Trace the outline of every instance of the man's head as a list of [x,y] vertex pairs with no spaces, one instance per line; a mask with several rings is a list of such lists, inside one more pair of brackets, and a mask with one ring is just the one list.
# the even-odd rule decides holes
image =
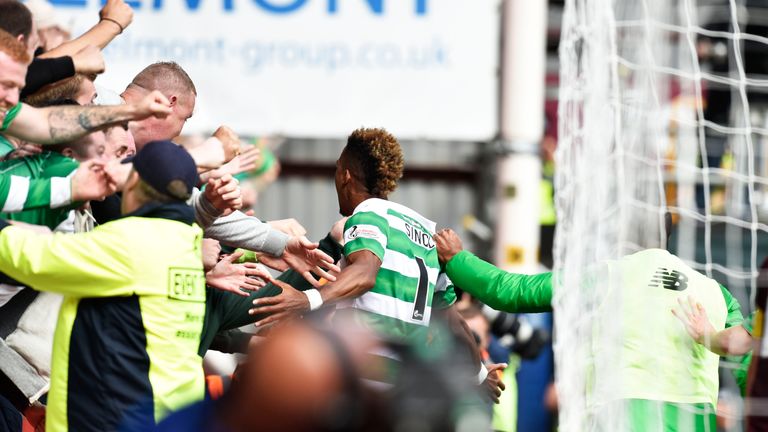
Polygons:
[[75,101],[82,106],[92,105],[97,94],[94,82],[95,77],[81,74],[76,74],[75,76],[49,84],[39,90],[33,94],[26,97],[23,101],[32,106],[38,107],[43,106],[49,101],[55,100],[70,99]]
[[[54,151],[81,162],[96,160],[107,162],[115,158],[107,152],[107,141],[105,132],[101,131],[95,131],[71,142],[52,145],[46,145],[46,150]],[[55,106],[79,105],[76,101],[69,99],[63,99],[61,100],[47,101],[40,107]]]
[[0,30],[0,124],[4,120],[6,112],[18,103],[21,90],[24,86],[26,77],[27,67],[30,61],[30,57],[22,43],[17,40],[5,31]]
[[164,94],[171,103],[172,113],[167,117],[160,119],[152,117],[136,122],[131,122],[130,127],[139,150],[150,141],[173,139],[180,134],[185,123],[193,114],[197,92],[193,82],[187,73],[175,62],[158,62],[147,67],[139,73],[120,96],[128,103],[139,102],[150,91],[157,90]]
[[133,163],[133,169],[123,189],[123,198],[121,208],[123,214],[130,213],[151,202],[164,203],[183,203],[191,196],[192,190],[199,180],[195,163],[187,151],[169,141],[153,141],[141,148],[135,156],[124,160],[125,163]]
[[111,158],[121,159],[123,158],[132,156],[136,154],[135,142],[131,133],[128,129],[122,126],[114,126],[105,130],[106,142],[106,154]]
[[345,147],[336,163],[335,182],[341,215],[350,216],[357,205],[364,200],[372,197],[386,199],[390,193],[396,189],[398,179],[402,178],[404,163],[402,152],[398,141],[384,129],[373,129],[361,128],[353,132],[349,137]]
[[25,45],[28,53],[32,57],[39,44],[39,39],[36,28],[33,21],[31,13],[27,7],[19,1],[13,0],[0,0],[0,29],[5,31]]

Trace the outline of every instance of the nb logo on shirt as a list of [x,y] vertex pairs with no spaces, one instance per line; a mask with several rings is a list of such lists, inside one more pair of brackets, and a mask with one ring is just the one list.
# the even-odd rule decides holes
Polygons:
[[688,279],[686,275],[675,270],[671,270],[661,267],[657,269],[648,286],[656,288],[661,286],[665,289],[676,291],[684,291],[688,286]]

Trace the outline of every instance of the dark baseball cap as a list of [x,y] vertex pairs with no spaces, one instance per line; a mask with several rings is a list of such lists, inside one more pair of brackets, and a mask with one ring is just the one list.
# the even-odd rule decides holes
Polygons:
[[156,190],[179,200],[184,201],[190,197],[194,187],[199,181],[196,165],[191,155],[183,148],[170,141],[154,141],[147,144],[136,154],[123,160],[122,163],[133,163],[133,168],[139,175],[141,179]]

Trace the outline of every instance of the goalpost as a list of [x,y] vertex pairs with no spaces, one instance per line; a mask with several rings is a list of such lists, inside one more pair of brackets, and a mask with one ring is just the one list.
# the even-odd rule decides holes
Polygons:
[[[753,59],[763,50],[768,54],[768,39],[753,29],[745,0],[566,0],[560,49],[559,141],[557,154],[556,195],[558,222],[555,249],[556,377],[560,403],[560,428],[564,431],[627,431],[627,414],[620,405],[606,404],[620,392],[623,378],[615,371],[625,330],[615,323],[622,312],[620,303],[604,294],[622,285],[617,278],[589,278],[588,269],[603,261],[614,260],[665,240],[664,215],[668,209],[673,215],[675,227],[670,248],[691,267],[727,286],[740,302],[745,316],[751,312],[759,268],[766,252],[757,248],[768,232],[766,148],[768,133],[768,70]],[[723,359],[720,370],[722,382],[739,365]]]

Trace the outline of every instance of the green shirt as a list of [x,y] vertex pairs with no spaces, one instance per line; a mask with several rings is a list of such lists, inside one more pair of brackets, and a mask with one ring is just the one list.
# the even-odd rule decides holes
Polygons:
[[[621,316],[615,319],[624,329],[624,345],[622,353],[622,397],[686,403],[716,403],[718,382],[718,357],[690,339],[684,328],[670,312],[680,298],[692,297],[704,305],[715,328],[719,330],[742,323],[743,319],[738,302],[725,288],[687,266],[678,258],[664,250],[649,249],[598,267],[602,278],[614,277],[622,283],[622,289],[606,293],[606,304],[623,304]],[[509,273],[479,259],[468,252],[462,251],[446,265],[446,273],[457,285],[493,308],[510,312],[541,312],[551,310],[552,292],[551,273],[529,276]],[[607,298],[616,295],[612,300]]]
[[0,159],[4,158],[6,156],[14,150],[15,150],[15,148],[11,142],[4,136],[0,134]]
[[38,225],[42,225],[54,229],[67,218],[68,212],[77,205],[70,205],[71,197],[71,188],[69,176],[78,168],[79,162],[55,152],[46,151],[40,154],[23,158],[0,162],[0,201],[3,205],[0,218],[25,222]]
[[455,301],[450,281],[445,277],[440,278],[440,269],[433,237],[436,224],[409,208],[386,200],[372,198],[361,203],[346,222],[344,236],[344,256],[349,256],[364,249],[373,253],[381,262],[373,288],[359,297],[339,304],[339,308],[351,308],[360,312],[356,315],[363,324],[380,334],[400,339],[420,338],[426,336],[431,314],[434,293],[445,292],[442,308]]
[[[17,116],[21,109],[22,105],[23,104],[19,103],[6,112],[5,116],[1,125],[0,126],[0,132],[6,130]],[[12,152],[15,148],[11,142],[7,138],[0,134],[0,158],[5,157],[8,153]]]
[[5,131],[9,127],[20,111],[22,107],[22,103],[19,103],[7,111],[0,127],[0,132]]

